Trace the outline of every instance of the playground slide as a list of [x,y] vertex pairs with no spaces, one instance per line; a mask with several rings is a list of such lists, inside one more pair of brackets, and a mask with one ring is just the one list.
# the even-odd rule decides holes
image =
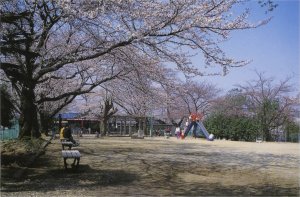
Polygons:
[[209,134],[210,135],[202,123],[203,122],[198,122],[197,125],[199,126],[206,138],[206,139],[211,140],[213,140],[209,138]]

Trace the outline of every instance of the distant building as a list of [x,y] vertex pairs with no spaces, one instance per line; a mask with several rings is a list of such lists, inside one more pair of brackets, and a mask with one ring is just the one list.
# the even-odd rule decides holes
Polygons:
[[[142,117],[126,115],[113,115],[108,121],[108,135],[115,135],[128,136],[132,134],[137,132],[139,128],[144,131],[144,135],[149,135],[162,134],[165,129],[172,127],[172,125],[168,124],[161,120],[150,117]],[[85,115],[78,113],[61,113],[61,121],[70,125],[72,129],[74,134],[78,134],[80,132],[92,134],[96,133],[96,131],[100,131],[100,117],[93,117]],[[55,116],[57,125],[59,122],[59,115]]]

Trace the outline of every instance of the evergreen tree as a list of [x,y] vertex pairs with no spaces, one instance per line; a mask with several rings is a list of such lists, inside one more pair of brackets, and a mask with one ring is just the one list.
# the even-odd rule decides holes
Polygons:
[[14,115],[14,108],[13,104],[10,99],[11,97],[8,91],[6,86],[2,85],[1,87],[0,85],[1,94],[0,92],[1,97],[1,101],[0,99],[1,105],[1,116],[0,121],[1,119],[1,125],[5,127],[9,127],[11,126],[11,122],[9,122],[13,119]]

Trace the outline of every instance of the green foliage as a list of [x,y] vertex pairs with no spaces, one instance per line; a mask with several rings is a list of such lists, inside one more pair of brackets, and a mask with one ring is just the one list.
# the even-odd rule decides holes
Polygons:
[[271,141],[272,139],[271,133],[270,133],[272,129],[275,129],[281,126],[284,122],[286,118],[286,115],[282,114],[280,110],[279,101],[277,100],[267,99],[267,98],[262,101],[261,105],[257,106],[256,116],[258,124],[259,130],[264,133],[263,134],[263,135],[267,141]]
[[94,122],[92,122],[91,121],[90,126],[92,132],[99,131],[99,124]]
[[288,121],[284,126],[285,130],[287,133],[287,141],[290,142],[298,142],[299,140],[300,131],[300,127],[298,123],[297,125],[296,123],[292,121]]
[[1,101],[0,99],[1,107],[1,116],[0,121],[1,119],[1,125],[5,127],[9,127],[12,125],[11,120],[13,119],[14,115],[14,107],[10,99],[11,97],[8,91],[6,86],[5,85],[1,85],[0,88]]
[[249,117],[248,111],[245,107],[247,103],[247,99],[242,93],[241,89],[231,89],[224,98],[222,102],[217,106],[215,108],[212,114],[206,119],[204,123],[206,127],[209,132],[214,134],[216,138],[221,138],[234,140],[253,141],[256,139],[258,128],[258,124],[254,117]]
[[206,129],[211,133],[213,133],[216,138],[236,140],[247,141],[254,141],[256,138],[258,128],[255,119],[253,118],[242,116],[229,115],[220,113],[218,114],[214,114],[208,117],[204,122]]

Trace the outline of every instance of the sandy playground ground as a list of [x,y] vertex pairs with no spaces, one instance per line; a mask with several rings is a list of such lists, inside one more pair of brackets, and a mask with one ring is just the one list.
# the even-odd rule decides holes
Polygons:
[[79,139],[81,146],[73,148],[79,150],[82,155],[79,168],[75,171],[65,171],[61,154],[61,146],[58,139],[54,140],[46,149],[46,153],[39,158],[32,167],[24,169],[22,177],[15,179],[12,175],[17,171],[12,167],[1,166],[1,196],[211,196],[240,196],[251,195],[272,196],[277,195],[299,196],[300,164],[300,154],[299,143],[271,143],[239,142],[216,140],[212,142],[201,139],[188,138],[184,140],[179,140],[174,137],[167,139],[163,137],[157,137],[141,139],[132,139],[128,137],[112,137],[96,138],[92,136],[84,136]]

